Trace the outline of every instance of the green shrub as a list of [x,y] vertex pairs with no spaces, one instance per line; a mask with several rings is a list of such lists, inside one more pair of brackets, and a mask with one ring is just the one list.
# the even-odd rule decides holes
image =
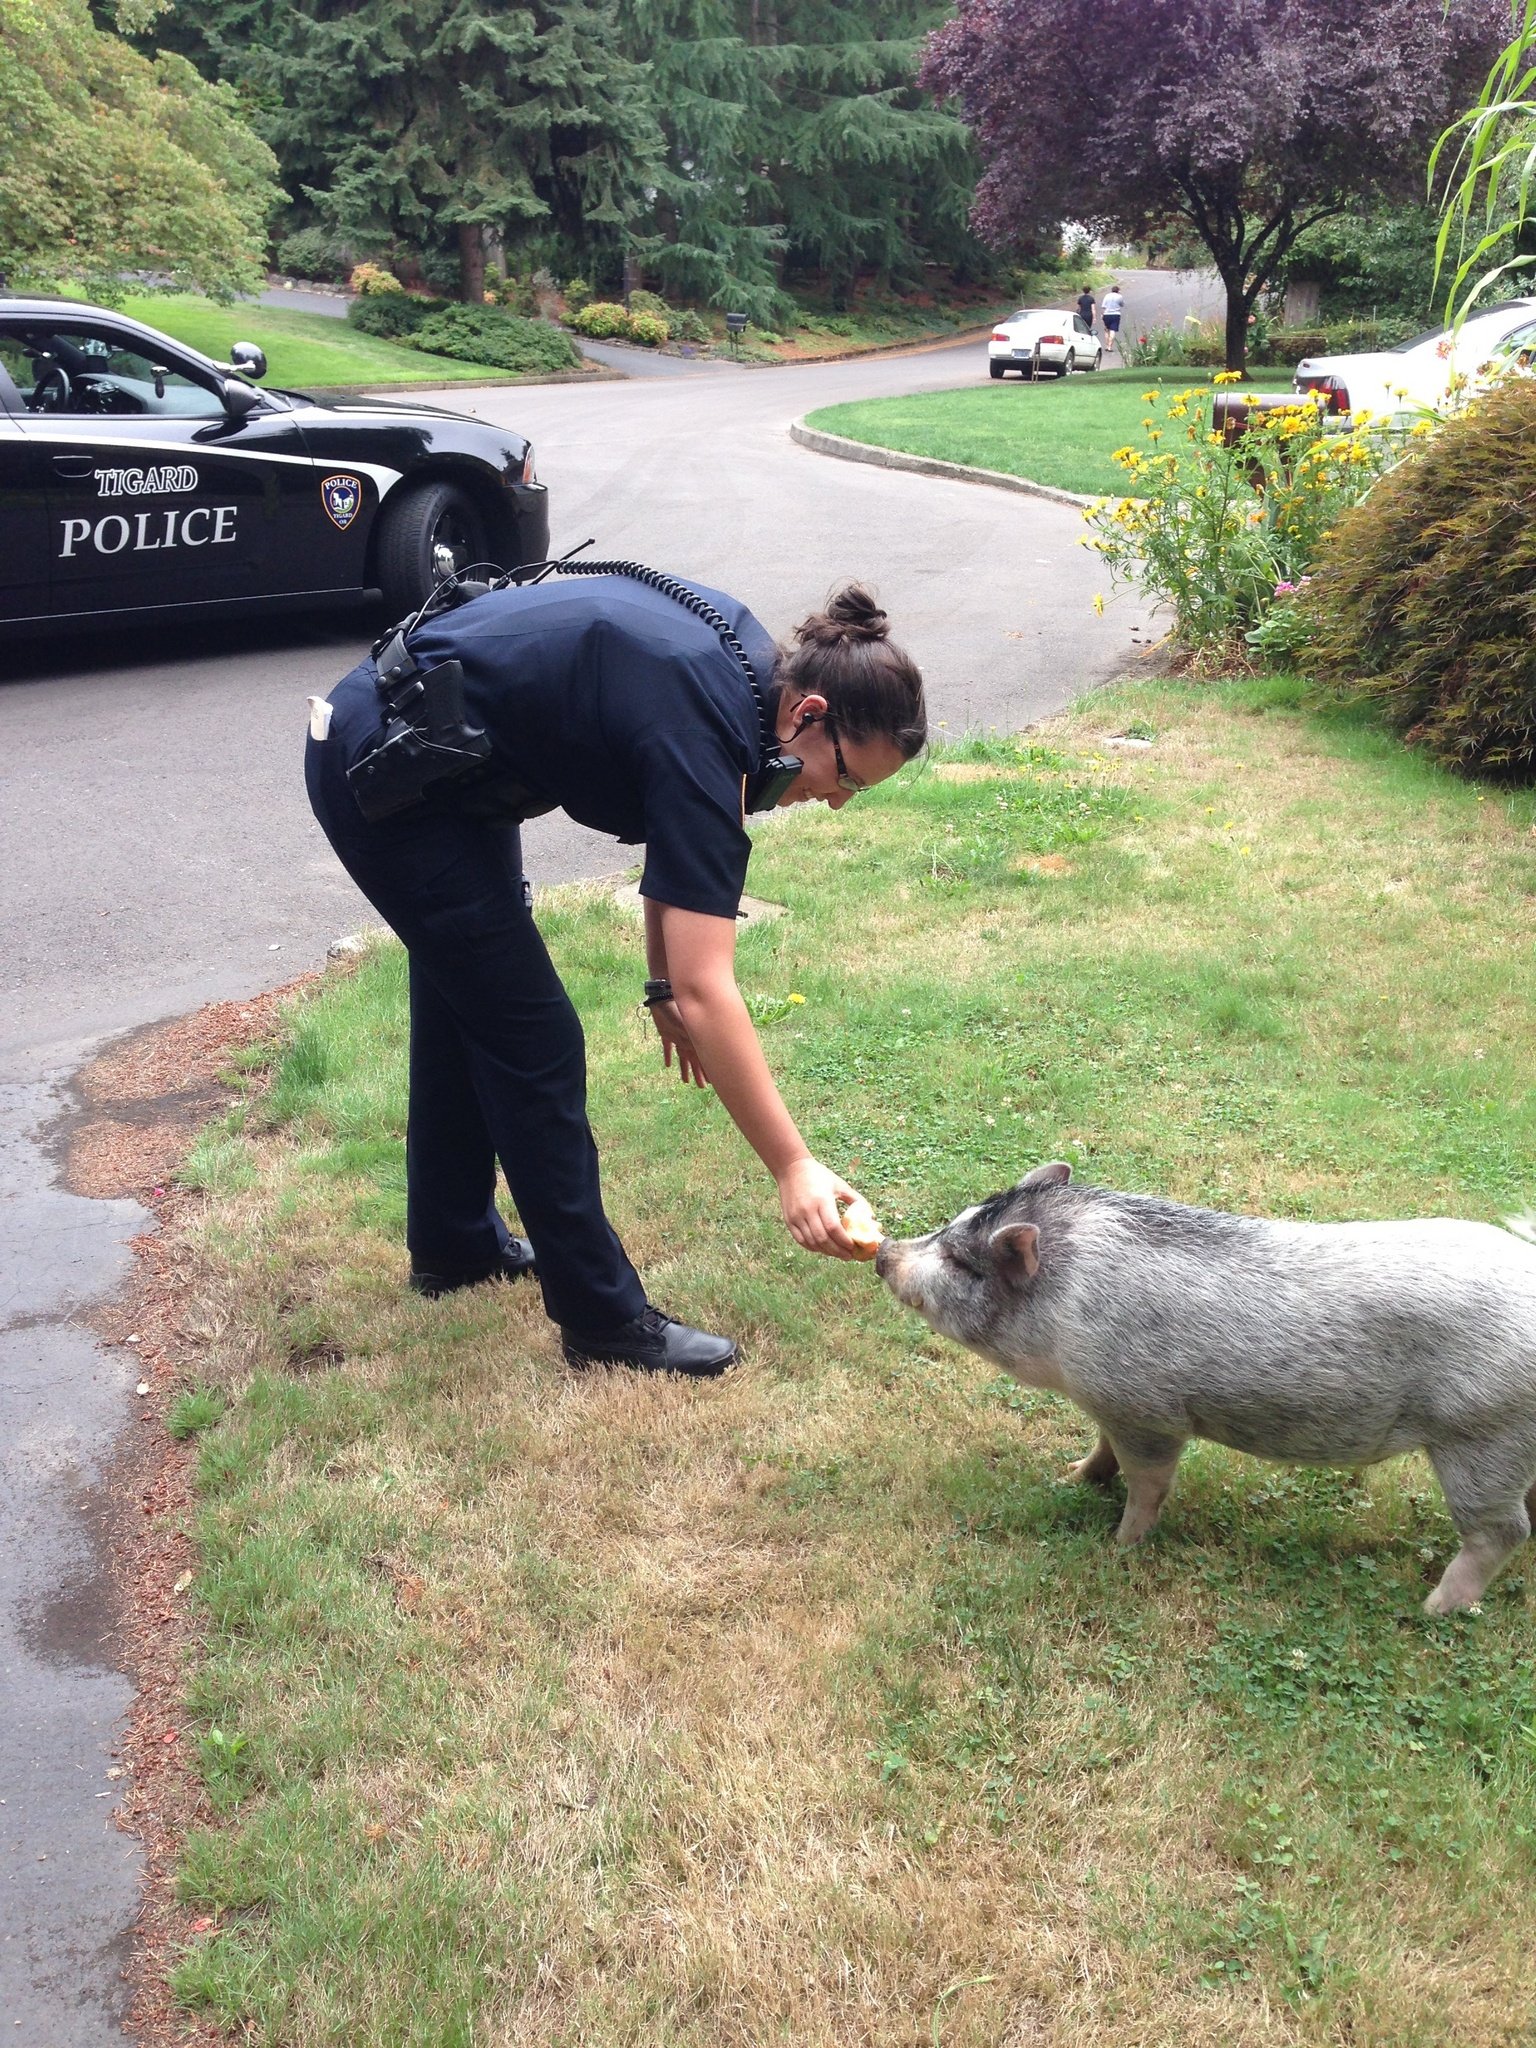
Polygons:
[[672,310],[664,299],[657,294],[643,289],[635,289],[628,296],[628,309],[631,315],[648,314],[670,323],[672,317]]
[[1127,337],[1121,336],[1121,345],[1125,366],[1180,366],[1188,361],[1185,330],[1165,325]]
[[630,316],[622,305],[614,302],[594,301],[573,317],[570,324],[582,335],[595,339],[627,338],[630,331]]
[[280,273],[295,277],[341,284],[346,282],[359,259],[355,249],[328,229],[310,226],[276,242],[273,262]]
[[484,295],[486,304],[497,306],[525,318],[537,318],[539,309],[537,295],[531,281],[521,280],[514,275],[488,278]]
[[428,352],[519,373],[560,371],[579,366],[579,355],[567,335],[550,323],[523,318],[492,307],[452,303],[429,315],[408,338],[413,346]]
[[411,336],[428,317],[443,308],[447,302],[399,292],[356,297],[348,304],[347,315],[348,323],[363,333],[386,339],[399,339]]
[[642,345],[650,347],[658,346],[668,341],[670,333],[668,321],[649,311],[631,312],[629,323],[630,338]]
[[1202,323],[1186,322],[1184,341],[1184,361],[1193,367],[1222,368],[1226,361],[1225,323],[1213,319]]
[[577,276],[567,280],[563,293],[567,318],[572,319],[592,302],[593,292],[591,284],[584,278]]
[[682,312],[672,324],[672,337],[681,342],[696,345],[704,345],[712,342],[713,336],[710,326],[696,310],[690,308]]
[[1409,336],[1412,323],[1395,317],[1378,320],[1357,320],[1301,326],[1277,326],[1266,332],[1261,344],[1249,350],[1253,363],[1291,367],[1304,357],[1365,352],[1391,348]]
[[1392,725],[1442,761],[1461,770],[1536,780],[1536,380],[1520,376],[1506,381],[1430,434],[1414,428],[1421,444],[1344,519],[1320,555],[1306,603],[1314,624],[1307,669],[1343,693],[1376,701]]
[[364,296],[402,293],[404,288],[400,281],[391,271],[371,262],[364,262],[355,266],[350,274],[349,285],[353,293]]

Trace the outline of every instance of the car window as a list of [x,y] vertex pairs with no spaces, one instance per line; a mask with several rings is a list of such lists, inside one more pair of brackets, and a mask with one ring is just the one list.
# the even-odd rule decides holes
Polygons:
[[1426,344],[1439,341],[1445,333],[1444,327],[1437,328],[1423,331],[1393,346],[1389,352],[1403,354],[1411,353]]
[[78,415],[141,415],[215,418],[223,416],[224,406],[218,393],[166,362],[140,352],[137,338],[31,323],[8,332],[0,342],[0,355],[29,411]]
[[1536,360],[1536,320],[1527,320],[1502,337],[1493,352],[1493,360],[1502,363],[1512,358],[1523,368],[1530,368]]
[[19,339],[11,334],[0,331],[0,365],[18,390],[30,390],[32,381],[32,374]]

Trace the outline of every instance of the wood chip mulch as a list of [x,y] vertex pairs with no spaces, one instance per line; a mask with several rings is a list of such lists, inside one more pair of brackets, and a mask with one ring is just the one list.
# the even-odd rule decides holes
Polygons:
[[174,1171],[201,1127],[235,1098],[226,1076],[235,1053],[275,1037],[281,1006],[317,976],[308,975],[244,1002],[220,1003],[118,1040],[74,1079],[78,1109],[63,1128],[66,1184],[77,1193],[103,1198],[134,1196],[153,1210],[156,1225],[133,1242],[136,1270],[122,1294],[92,1317],[104,1341],[130,1348],[140,1362],[138,1414],[118,1448],[104,1487],[118,1612],[115,1647],[136,1688],[116,1766],[129,1782],[117,1823],[143,1845],[147,1878],[128,1975],[134,1994],[129,2033],[142,2048],[225,2048],[236,2035],[190,2016],[170,1999],[165,1979],[180,1952],[216,1927],[218,1918],[176,1900],[173,1877],[187,1830],[212,1819],[194,1767],[196,1734],[182,1726],[183,1687],[198,1633],[186,1596],[198,1560],[191,1538],[195,1443],[177,1444],[164,1427],[169,1405],[196,1374],[196,1353],[182,1329],[186,1257],[178,1225],[204,1198],[174,1186]]

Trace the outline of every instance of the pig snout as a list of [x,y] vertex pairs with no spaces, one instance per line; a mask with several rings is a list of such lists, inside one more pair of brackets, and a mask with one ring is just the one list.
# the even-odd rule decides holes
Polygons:
[[920,1311],[922,1306],[921,1296],[912,1284],[911,1240],[892,1240],[888,1237],[882,1240],[874,1261],[875,1273],[904,1305]]

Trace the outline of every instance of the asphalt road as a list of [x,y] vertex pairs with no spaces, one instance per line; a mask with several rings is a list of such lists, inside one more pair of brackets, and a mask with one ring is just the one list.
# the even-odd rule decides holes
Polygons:
[[[0,687],[0,752],[6,788],[0,843],[7,888],[0,1069],[33,1074],[49,1048],[178,1011],[215,996],[246,994],[310,963],[363,913],[308,814],[297,769],[306,694],[323,691],[355,661],[375,625],[346,615],[199,630],[144,631],[12,650],[12,681]],[[848,574],[870,578],[926,673],[935,720],[1013,728],[1042,716],[1117,666],[1143,616],[1129,599],[1091,610],[1104,573],[1076,541],[1082,522],[1066,507],[978,487],[835,462],[792,444],[787,427],[799,414],[839,399],[975,383],[982,353],[974,341],[939,352],[786,369],[697,364],[691,374],[590,387],[548,386],[421,395],[530,431],[550,494],[556,547],[595,535],[603,551],[655,563],[739,593],[775,631],[786,628]],[[614,857],[558,823],[529,830],[530,869],[537,881],[558,879]],[[1008,387],[1019,404],[1049,400],[1051,388]]]
[[[377,622],[337,616],[198,630],[144,631],[9,650],[9,678],[0,685],[0,858],[5,1001],[0,1009],[0,1680],[0,2025],[28,2048],[92,2048],[121,2039],[119,1969],[138,1876],[131,1847],[112,1831],[108,1749],[130,1693],[112,1663],[87,1505],[96,1470],[132,1404],[133,1360],[93,1343],[78,1313],[117,1281],[140,1214],[132,1203],[89,1203],[59,1190],[46,1138],[76,1064],[102,1035],[271,985],[321,961],[328,941],[368,917],[308,815],[299,767],[307,693],[322,692],[356,660]],[[932,717],[950,727],[1027,725],[1118,668],[1148,627],[1140,605],[1123,599],[1093,613],[1103,574],[1077,542],[1078,514],[1047,501],[831,460],[798,448],[787,429],[802,412],[842,399],[976,383],[983,353],[974,342],[936,352],[783,370],[683,364],[625,383],[440,393],[441,401],[530,431],[551,493],[556,545],[595,535],[602,548],[738,592],[774,630],[784,630],[846,576],[872,580],[928,679]],[[527,829],[530,873],[544,883],[618,868],[628,853],[556,818]],[[1048,400],[1049,388],[1017,387],[1018,404]]]

